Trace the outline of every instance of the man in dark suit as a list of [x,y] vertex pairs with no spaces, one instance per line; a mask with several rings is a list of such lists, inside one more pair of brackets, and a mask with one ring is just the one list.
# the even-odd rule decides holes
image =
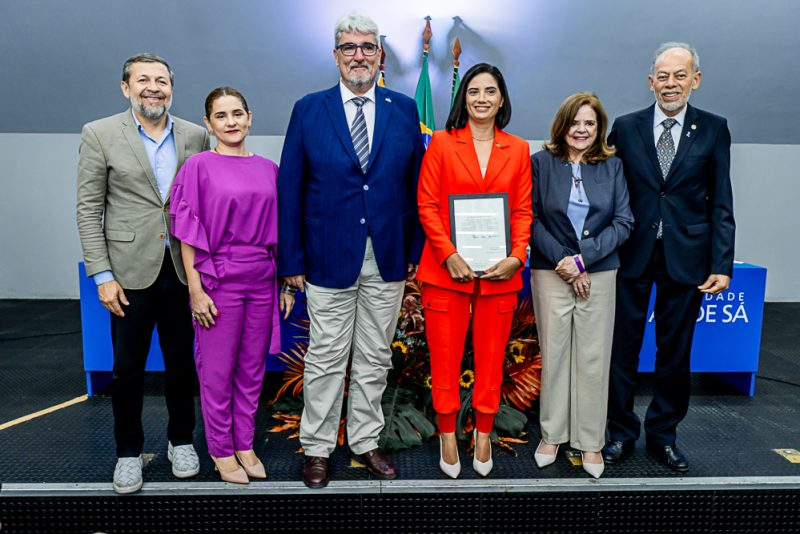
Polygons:
[[117,493],[133,493],[142,487],[142,451],[144,440],[142,421],[144,375],[153,329],[157,327],[166,371],[165,396],[169,415],[167,456],[175,476],[186,479],[199,473],[199,461],[192,444],[195,424],[193,334],[184,269],[180,254],[180,243],[171,235],[169,225],[170,187],[175,174],[188,157],[209,147],[209,137],[203,128],[168,114],[172,99],[173,73],[165,60],[153,54],[137,54],[123,64],[121,91],[131,106],[127,111],[88,123],[83,127],[78,168],[77,221],[87,274],[96,281],[100,301],[110,311],[114,362],[112,382],[112,401],[117,457],[113,486]]
[[305,96],[295,104],[285,138],[278,180],[279,218],[278,269],[286,292],[306,289],[310,322],[309,348],[305,357],[304,388],[305,406],[301,423],[300,439],[305,453],[302,476],[307,487],[324,487],[329,479],[328,459],[335,447],[338,437],[346,373],[351,359],[346,429],[351,452],[378,478],[391,479],[397,476],[393,463],[378,448],[378,438],[384,424],[381,402],[391,361],[391,346],[407,274],[418,261],[423,241],[416,208],[416,186],[423,150],[416,103],[406,96],[375,85],[380,55],[377,25],[368,17],[356,13],[340,18],[335,27],[334,59],[342,78],[333,88]]
[[644,423],[648,449],[664,464],[680,473],[688,470],[688,462],[676,445],[676,427],[688,411],[690,387],[690,356],[693,334],[703,294],[716,294],[728,288],[733,267],[735,225],[730,177],[730,135],[725,118],[688,106],[690,94],[700,83],[699,59],[695,49],[684,43],[665,43],[656,50],[648,81],[656,99],[655,105],[616,119],[609,137],[623,163],[635,224],[630,239],[620,248],[621,266],[618,272],[616,313],[611,365],[608,419],[609,440],[603,450],[604,461],[609,464],[617,463],[632,450],[640,432],[640,421],[633,409],[639,355],[647,319],[646,314],[653,283],[656,288],[655,314],[657,351],[653,384],[653,398],[648,408]]

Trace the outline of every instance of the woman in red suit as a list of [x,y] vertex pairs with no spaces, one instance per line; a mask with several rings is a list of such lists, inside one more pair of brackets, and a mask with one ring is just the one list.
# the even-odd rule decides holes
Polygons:
[[[440,434],[440,469],[451,478],[456,478],[461,470],[455,433],[457,414],[460,408],[459,381],[466,331],[472,314],[475,375],[473,402],[476,424],[473,468],[482,476],[488,475],[492,467],[490,434],[499,405],[504,355],[517,302],[517,293],[522,287],[520,272],[524,265],[532,220],[530,151],[527,141],[502,131],[511,117],[511,106],[502,73],[495,67],[481,62],[468,70],[462,81],[444,131],[435,132],[423,161],[418,188],[419,216],[427,237],[417,276],[423,283],[422,295],[431,360],[433,402]],[[478,276],[457,251],[451,240],[449,195],[507,193],[511,253]]]

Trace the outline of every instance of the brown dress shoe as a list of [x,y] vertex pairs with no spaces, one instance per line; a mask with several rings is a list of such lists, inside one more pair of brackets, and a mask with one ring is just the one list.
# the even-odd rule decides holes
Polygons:
[[385,480],[392,480],[397,478],[397,471],[391,459],[377,448],[359,455],[355,455],[356,459],[365,465],[370,473],[377,478]]
[[302,472],[302,479],[305,485],[310,488],[322,488],[328,485],[329,479],[329,465],[328,458],[322,457],[311,456],[305,455]]

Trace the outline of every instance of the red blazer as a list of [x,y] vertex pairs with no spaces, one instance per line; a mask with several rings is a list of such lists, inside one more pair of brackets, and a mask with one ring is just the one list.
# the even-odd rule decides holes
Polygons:
[[[530,150],[527,141],[497,129],[485,177],[482,177],[469,126],[459,130],[435,132],[423,160],[419,178],[418,193],[419,215],[421,223],[427,237],[417,274],[419,280],[444,288],[467,293],[473,293],[475,282],[466,283],[453,281],[444,263],[447,257],[456,252],[450,238],[449,194],[508,193],[511,237],[511,254],[525,264],[533,216],[531,202],[532,178],[530,162]],[[498,294],[519,291],[523,285],[520,275],[516,274],[506,281],[480,281],[482,294]]]

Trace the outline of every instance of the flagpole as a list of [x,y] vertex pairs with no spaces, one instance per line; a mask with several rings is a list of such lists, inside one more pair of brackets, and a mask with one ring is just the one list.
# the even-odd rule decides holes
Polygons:
[[430,23],[431,17],[427,15],[425,28],[422,34],[423,41],[422,66],[419,79],[416,90],[415,98],[420,118],[420,126],[423,142],[426,148],[430,142],[433,132],[435,128],[431,86],[430,82],[428,66],[428,58],[432,33]]
[[459,66],[460,66],[459,59],[462,50],[459,39],[457,36],[452,49],[453,59],[453,72],[450,109],[452,110],[454,103],[455,97],[460,85]]
[[386,84],[385,69],[385,60],[386,56],[384,44],[385,39],[387,35],[379,35],[380,54],[379,73],[378,85],[384,88]]

